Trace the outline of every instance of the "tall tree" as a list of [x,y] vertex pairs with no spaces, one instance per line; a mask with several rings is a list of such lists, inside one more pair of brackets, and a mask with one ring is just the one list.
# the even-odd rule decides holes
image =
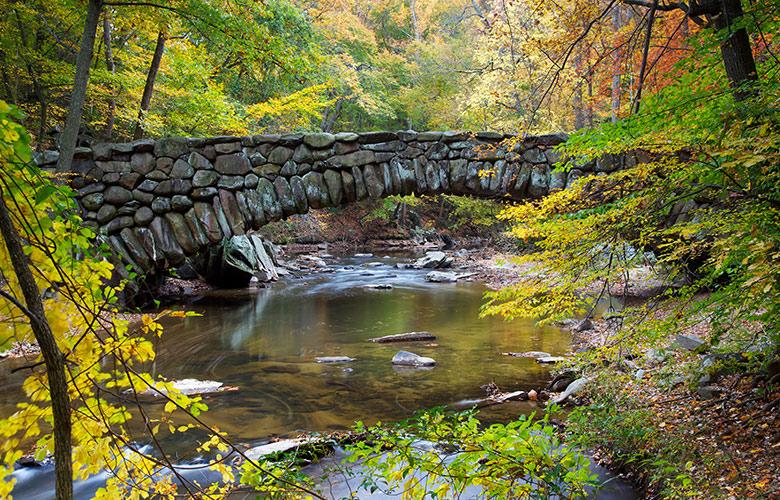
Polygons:
[[[111,24],[109,11],[105,10],[103,18],[103,39],[106,67],[112,77],[115,77],[115,62],[112,49]],[[113,134],[116,108],[116,90],[114,87],[115,83],[112,81],[109,86],[111,94],[109,98],[108,113],[104,133],[106,139],[110,139]]]
[[0,186],[0,235],[4,241],[25,302],[16,306],[27,316],[36,341],[40,347],[46,368],[52,407],[54,442],[55,476],[56,500],[69,500],[73,499],[71,444],[71,429],[70,406],[64,356],[57,344],[54,335],[46,317],[40,292],[25,255],[22,241],[16,229],[3,197],[3,190]]
[[164,30],[159,30],[154,52],[147,76],[141,101],[138,117],[133,135],[134,141],[142,138],[144,130],[143,125],[144,114],[148,111],[150,106],[155,83],[160,66],[165,46],[166,36]]
[[694,0],[689,5],[682,2],[674,2],[659,4],[658,0],[623,0],[626,4],[646,7],[654,11],[668,11],[679,10],[683,12],[696,23],[728,32],[720,44],[721,54],[727,76],[732,86],[736,88],[735,98],[741,100],[749,96],[751,92],[743,88],[744,84],[758,79],[756,67],[747,30],[738,23],[744,14],[741,0]]
[[103,0],[88,0],[87,14],[81,39],[79,51],[77,56],[75,77],[66,122],[59,140],[59,146],[60,154],[57,166],[58,171],[70,171],[80,128],[87,88],[98,22],[103,5]]
[[650,47],[652,39],[653,27],[659,2],[658,0],[654,0],[650,8],[646,23],[646,34],[643,46],[641,62],[637,86],[633,104],[632,105],[632,113],[638,113],[641,103],[642,92],[646,75]]
[[[610,94],[611,94],[610,109],[610,116],[612,123],[617,122],[619,115],[621,98],[620,100],[621,71],[620,68],[621,61],[620,50],[615,50],[612,57],[613,63]],[[618,33],[622,28],[623,23],[620,9],[616,7],[612,12],[612,26],[615,33]]]

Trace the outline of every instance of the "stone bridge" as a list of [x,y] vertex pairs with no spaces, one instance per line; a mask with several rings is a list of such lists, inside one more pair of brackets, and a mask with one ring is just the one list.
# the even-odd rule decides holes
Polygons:
[[[392,195],[446,193],[496,199],[519,200],[542,197],[552,190],[563,188],[578,177],[593,170],[611,170],[610,165],[598,163],[571,170],[568,174],[550,169],[559,158],[552,148],[566,139],[556,134],[519,138],[488,132],[478,133],[401,131],[333,134],[321,133],[197,139],[169,138],[118,144],[101,144],[77,150],[73,168],[77,174],[72,180],[85,221],[99,230],[123,261],[141,275],[179,266],[192,256],[199,255],[229,238],[308,210],[339,206],[368,198],[376,199]],[[56,161],[55,154],[40,163]]]

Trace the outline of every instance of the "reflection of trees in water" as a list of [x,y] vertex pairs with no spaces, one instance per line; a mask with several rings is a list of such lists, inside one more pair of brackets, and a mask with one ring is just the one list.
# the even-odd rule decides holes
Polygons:
[[[201,301],[202,317],[189,318],[170,324],[163,354],[167,375],[208,377],[241,387],[240,391],[228,397],[211,401],[210,416],[229,432],[249,438],[296,429],[325,430],[349,427],[354,420],[396,419],[406,417],[418,409],[483,396],[480,386],[493,380],[506,390],[537,388],[543,383],[547,369],[530,360],[500,356],[503,351],[543,350],[559,355],[568,349],[568,336],[554,327],[539,328],[530,321],[507,322],[497,318],[478,319],[483,287],[469,284],[407,287],[400,283],[391,291],[366,290],[363,286],[371,280],[362,276],[358,286],[345,287],[343,281],[351,277],[333,274],[319,279],[317,293],[312,293],[311,282],[298,282],[245,294],[215,296]],[[438,336],[437,347],[426,347],[424,343],[379,345],[365,342],[371,337],[426,329]],[[435,358],[440,364],[428,371],[395,369],[390,363],[391,356],[400,348]],[[358,360],[345,366],[317,365],[312,358],[323,355],[348,355]]]
[[252,338],[255,334],[255,326],[264,315],[266,309],[271,301],[272,294],[271,290],[263,289],[257,293],[253,301],[249,301],[245,304],[230,311],[220,315],[224,319],[230,322],[230,328],[223,329],[222,334],[223,345],[225,344],[233,350],[239,350],[248,339]]

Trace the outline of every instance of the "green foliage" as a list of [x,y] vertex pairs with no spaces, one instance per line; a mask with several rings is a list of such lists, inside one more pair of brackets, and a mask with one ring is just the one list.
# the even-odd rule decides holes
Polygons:
[[[94,233],[77,215],[72,191],[59,178],[43,172],[31,162],[30,137],[16,121],[23,119],[22,113],[0,100],[0,194],[19,234],[44,305],[45,317],[66,364],[72,435],[73,480],[82,480],[108,470],[106,484],[97,491],[97,498],[173,498],[178,488],[168,464],[174,460],[186,460],[209,453],[208,467],[221,473],[224,482],[203,487],[209,497],[220,497],[236,485],[232,468],[221,459],[234,449],[225,435],[199,418],[208,408],[200,395],[184,395],[173,382],[145,370],[155,362],[155,342],[164,332],[158,320],[166,316],[182,318],[193,314],[174,310],[141,315],[137,326],[118,315],[118,297],[124,284],[110,285],[117,272],[107,256],[102,254]],[[9,498],[15,481],[11,476],[16,461],[29,451],[39,460],[53,453],[51,396],[47,376],[39,355],[27,368],[29,373],[22,385],[24,395],[12,414],[0,418],[0,497]],[[0,239],[0,348],[4,350],[10,342],[34,342],[30,317],[5,242]],[[293,470],[283,475],[270,465],[268,470],[250,464],[243,470],[259,490],[269,493],[302,491]],[[197,427],[205,431],[206,440],[194,445],[190,456],[171,457],[159,443],[173,434],[182,434]],[[136,444],[145,442],[155,444],[153,454]]]
[[404,204],[411,209],[422,205],[423,199],[412,194],[407,196],[393,195],[382,199],[378,201],[375,208],[367,215],[366,219],[368,222],[377,220],[387,222],[391,222],[395,214],[399,204]]
[[446,203],[451,206],[448,216],[456,229],[465,226],[494,227],[501,223],[496,218],[503,208],[502,204],[496,201],[455,195],[441,195]]
[[[573,186],[539,200],[508,208],[499,216],[513,225],[509,234],[534,246],[532,252],[517,259],[538,264],[522,281],[513,287],[489,293],[482,314],[496,314],[507,318],[532,317],[544,323],[594,311],[595,301],[605,294],[619,295],[626,285],[635,284],[635,268],[647,264],[648,252],[665,291],[651,301],[621,310],[616,331],[609,330],[601,346],[578,356],[580,367],[596,380],[588,394],[592,403],[569,414],[569,436],[584,447],[603,447],[617,460],[644,474],[652,488],[666,497],[709,497],[708,485],[697,479],[715,457],[698,457],[693,447],[684,445],[694,431],[683,426],[671,432],[626,387],[626,376],[614,372],[627,353],[644,353],[649,347],[666,348],[672,335],[703,324],[710,328],[706,347],[714,352],[747,353],[743,358],[715,364],[711,370],[756,371],[780,349],[780,97],[779,62],[773,54],[777,44],[761,38],[762,51],[757,56],[759,80],[740,89],[749,97],[739,100],[725,78],[719,45],[724,35],[705,30],[689,41],[691,54],[675,67],[676,80],[644,98],[640,114],[574,134],[558,151],[565,157],[560,168],[568,171],[596,161],[599,167],[622,161],[623,168],[579,179]],[[661,385],[682,375],[694,382],[704,373],[697,353],[680,353],[675,363],[668,363],[652,375]],[[773,2],[752,3],[754,13],[770,12]],[[778,18],[764,19],[763,30],[778,30]],[[753,15],[742,20],[751,33],[759,33]]]
[[327,97],[328,85],[322,84],[306,88],[281,98],[273,98],[266,101],[252,105],[247,108],[248,117],[257,124],[251,128],[257,131],[266,131],[270,126],[271,130],[284,132],[309,129],[313,120],[319,120],[324,109],[331,105],[333,101]]
[[262,494],[264,498],[278,498],[283,499],[304,497],[300,493],[300,489],[294,486],[299,485],[313,486],[311,479],[300,472],[300,464],[296,462],[295,457],[281,456],[253,462],[247,461],[243,463],[240,469],[240,482],[243,486],[252,488],[255,492]]
[[[223,83],[211,77],[213,69],[209,61],[207,47],[195,45],[185,40],[174,40],[169,42],[160,78],[155,87],[154,107],[144,115],[143,122],[145,132],[151,137],[170,136],[208,136],[227,133],[239,135],[248,133],[244,117],[245,112],[241,104],[229,96]],[[127,103],[130,105],[121,109],[119,117],[123,123],[132,123],[137,118],[134,103]],[[143,81],[138,80],[137,92],[142,90]]]
[[619,378],[602,374],[592,384],[596,389],[589,391],[590,404],[576,408],[567,415],[567,440],[579,446],[590,449],[606,449],[614,462],[645,473],[649,487],[665,498],[706,497],[707,486],[694,473],[694,465],[702,466],[702,460],[686,442],[683,429],[671,431],[659,427],[654,415],[621,390],[626,381]]
[[[752,98],[736,102],[718,64],[717,38],[705,32],[695,54],[680,67],[685,70],[679,81],[645,100],[642,114],[575,135],[560,149],[569,160],[566,168],[610,154],[639,159],[639,164],[607,175],[582,179],[573,187],[538,201],[507,209],[501,216],[513,224],[511,235],[535,243],[537,251],[523,259],[541,262],[547,277],[531,276],[517,287],[490,295],[484,313],[510,317],[531,316],[547,320],[560,319],[583,310],[592,299],[581,291],[594,282],[606,281],[608,287],[626,280],[630,269],[642,263],[645,249],[653,252],[669,288],[664,297],[677,311],[663,320],[643,321],[648,315],[639,308],[625,311],[628,328],[610,346],[625,348],[650,336],[673,332],[708,318],[718,333],[733,329],[737,321],[758,321],[767,333],[758,340],[759,347],[767,351],[780,344],[780,273],[780,130],[778,124],[780,90],[774,58],[761,61],[760,73],[767,77],[756,85]],[[704,291],[708,294],[700,300],[692,299]]]
[[585,497],[586,488],[596,486],[596,479],[589,471],[589,460],[578,451],[562,443],[546,418],[522,417],[514,422],[483,427],[472,412],[449,414],[439,409],[423,413],[410,420],[391,426],[378,425],[366,428],[360,423],[355,430],[363,436],[362,441],[348,447],[349,461],[359,463],[364,476],[363,487],[373,491],[380,490],[402,492],[405,498],[456,498],[470,487],[478,487],[485,498],[548,498],[556,494],[563,498]]
[[[128,139],[133,132],[158,33],[166,35],[165,49],[152,96],[151,107],[142,118],[145,131],[150,136],[244,134],[256,125],[248,115],[247,107],[274,99],[296,100],[298,92],[318,84],[307,79],[321,64],[320,43],[302,9],[287,0],[275,0],[262,3],[240,0],[229,5],[217,0],[176,0],[162,4],[163,8],[140,5],[105,6],[102,15],[108,19],[111,39],[111,55],[115,68],[111,72],[103,38],[103,23],[99,28],[84,113],[84,134],[89,137],[116,140]],[[85,13],[82,3],[69,0],[35,1],[26,3],[10,2],[7,15],[0,22],[0,67],[2,74],[0,97],[19,104],[29,117],[24,120],[40,144],[51,145],[50,129],[63,122],[72,85],[75,60]],[[286,109],[285,119],[295,112],[309,129],[320,122],[304,112],[309,109],[304,100],[298,108]],[[112,132],[105,130],[112,113],[115,120]]]

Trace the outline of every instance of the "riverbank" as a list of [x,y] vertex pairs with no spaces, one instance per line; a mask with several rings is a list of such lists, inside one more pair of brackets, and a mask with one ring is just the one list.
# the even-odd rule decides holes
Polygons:
[[[650,266],[631,270],[628,282],[612,284],[604,301],[617,308],[585,321],[569,320],[562,325],[572,333],[572,355],[570,363],[559,371],[575,370],[568,378],[585,377],[591,379],[586,387],[566,402],[575,409],[561,416],[562,429],[572,441],[596,450],[594,457],[610,469],[624,472],[647,497],[688,495],[710,498],[776,498],[780,497],[780,413],[779,362],[767,364],[755,354],[761,350],[734,350],[734,337],[747,334],[760,339],[761,325],[743,322],[730,330],[716,332],[707,318],[683,330],[656,336],[650,341],[637,342],[621,311],[624,306],[644,311],[646,318],[660,323],[676,312],[670,303],[661,307],[659,299],[666,290],[665,283]],[[494,289],[519,283],[525,274],[541,272],[533,263],[515,264],[509,255],[488,247],[457,259],[454,265],[477,273],[476,277]],[[594,283],[584,292],[596,295],[602,291],[604,283]]]
[[[716,335],[709,322],[703,321],[689,329],[656,339],[652,346],[627,342],[632,347],[619,356],[609,355],[621,341],[630,335],[622,325],[620,316],[593,319],[589,328],[579,329],[570,323],[578,356],[575,369],[592,380],[578,397],[579,406],[564,419],[565,431],[572,440],[597,450],[596,456],[605,465],[624,472],[650,497],[689,496],[708,498],[777,498],[780,494],[780,478],[777,474],[780,457],[780,387],[766,383],[769,375],[755,370],[758,364],[749,352],[730,352],[722,346],[728,345],[727,332]],[[672,313],[669,308],[654,310],[653,314],[658,320]],[[646,299],[635,305],[651,307]]]

